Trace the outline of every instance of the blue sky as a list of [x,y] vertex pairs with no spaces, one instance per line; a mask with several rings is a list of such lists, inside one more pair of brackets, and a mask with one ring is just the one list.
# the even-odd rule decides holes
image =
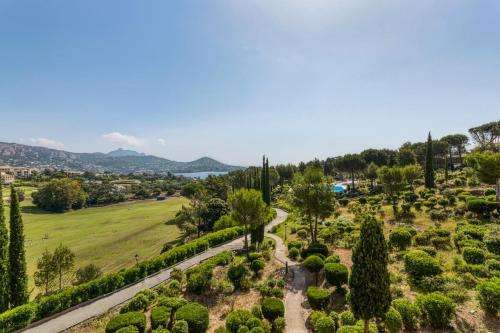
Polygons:
[[271,162],[294,162],[359,151],[366,148],[396,148],[405,141],[424,141],[429,130],[437,137],[456,132],[466,133],[467,128],[500,118],[500,2],[447,0],[391,1],[318,0],[304,1],[233,0],[221,1],[142,1],[46,0],[42,1],[0,0],[0,141],[35,144],[81,152],[108,151],[119,146],[182,161],[209,156],[228,163],[244,165],[257,164],[263,154],[269,155]]

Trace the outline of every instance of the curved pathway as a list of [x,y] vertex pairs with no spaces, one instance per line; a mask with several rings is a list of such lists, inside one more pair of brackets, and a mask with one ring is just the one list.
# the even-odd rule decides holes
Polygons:
[[[284,264],[288,263],[288,267],[289,271],[293,277],[292,283],[287,285],[287,292],[285,298],[285,308],[286,332],[291,333],[308,332],[306,327],[305,314],[303,304],[306,300],[307,278],[308,274],[300,264],[287,257],[287,248],[282,239],[274,234],[270,234],[269,229],[266,236],[275,240],[276,246],[275,257]],[[279,220],[280,214],[284,214],[283,222],[286,219],[287,213],[277,208],[278,216],[276,220]]]
[[[205,252],[188,259],[170,268],[161,271],[148,277],[141,281],[117,291],[116,292],[67,311],[33,324],[34,325],[21,331],[23,332],[36,333],[54,333],[64,331],[92,318],[103,314],[115,307],[129,300],[138,292],[143,289],[156,287],[169,279],[171,271],[174,267],[186,270],[215,255],[224,251],[242,249],[244,237],[241,237],[219,246],[209,249]],[[267,233],[272,227],[281,223],[285,220],[288,214],[282,210],[277,209],[277,217],[266,226]]]

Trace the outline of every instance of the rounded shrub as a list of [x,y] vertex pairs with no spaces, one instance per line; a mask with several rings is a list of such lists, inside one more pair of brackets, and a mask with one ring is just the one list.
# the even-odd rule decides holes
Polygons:
[[248,333],[250,331],[248,327],[244,325],[240,326],[237,332],[238,333]]
[[404,250],[409,246],[411,245],[412,237],[411,233],[409,232],[407,228],[400,227],[392,230],[389,234],[389,244],[394,247],[400,250]]
[[287,244],[288,250],[291,250],[293,248],[297,248],[299,251],[302,247],[302,242],[300,241],[291,241]]
[[500,228],[498,227],[494,229],[493,228],[486,234],[484,238],[484,242],[488,250],[492,253],[496,255],[500,255]]
[[396,310],[392,307],[391,306],[385,315],[384,321],[385,327],[389,332],[390,333],[397,333],[401,331],[403,326],[403,322],[401,314]]
[[262,327],[262,320],[256,317],[254,317],[247,320],[246,325],[249,329],[251,329],[255,327]]
[[172,328],[172,333],[189,333],[189,329],[188,324],[186,321],[182,320],[177,320]]
[[250,332],[251,333],[265,333],[267,332],[263,329],[265,328],[259,327],[255,327],[251,329]]
[[428,253],[421,250],[411,250],[406,254],[404,259],[405,263],[405,269],[409,277],[410,282],[416,285],[418,285],[424,277],[431,277],[440,274],[442,270],[441,269],[438,261],[428,254]]
[[434,292],[429,294],[418,296],[417,301],[420,307],[425,323],[435,328],[446,328],[451,322],[455,314],[455,309],[456,305],[452,300],[440,292]]
[[130,325],[131,326],[124,327],[116,331],[115,333],[137,333],[139,332],[137,328],[137,327]]
[[318,287],[308,287],[307,291],[307,295],[309,303],[312,309],[319,310],[325,309],[328,305],[330,300],[330,292],[326,289],[325,289]]
[[326,316],[319,318],[316,322],[314,326],[314,331],[317,333],[335,333],[335,327],[336,329],[335,323],[333,319],[327,316]]
[[152,333],[171,333],[168,329],[161,327],[153,330],[152,329]]
[[492,202],[484,199],[475,197],[472,197],[467,199],[466,204],[467,210],[481,216],[486,217],[497,208],[497,204],[496,202]]
[[337,263],[329,263],[324,266],[325,274],[326,279],[330,284],[339,288],[348,282],[349,273],[347,267],[341,264]]
[[308,256],[304,261],[304,264],[307,269],[311,272],[313,273],[317,273],[323,268],[324,264],[324,262],[319,256],[315,255],[310,255],[312,256]]
[[209,323],[209,314],[208,309],[204,306],[200,304],[195,302],[191,302],[179,308],[176,313],[176,320],[183,320],[188,323],[189,331],[191,333],[203,333],[207,330]]
[[472,247],[466,247],[462,250],[462,254],[465,261],[469,264],[482,264],[485,262],[486,258],[484,251],[478,248]]
[[226,318],[226,328],[229,332],[233,333],[237,333],[239,327],[246,324],[248,320],[254,317],[251,312],[242,309],[238,309],[229,313],[227,317]]
[[275,332],[280,333],[284,331],[286,324],[285,318],[281,317],[279,317],[275,319],[273,323],[273,327]]
[[340,263],[340,257],[338,255],[334,254],[329,256],[324,260],[325,265],[326,264],[329,263]]
[[264,260],[259,258],[253,261],[252,260],[251,267],[252,271],[256,274],[258,274],[263,270],[265,266],[265,262]]
[[297,235],[302,239],[308,238],[307,237],[308,233],[306,229],[300,229],[297,231]]
[[170,312],[168,308],[163,306],[157,306],[151,309],[151,320],[152,328],[154,329],[160,327],[158,326],[162,326],[166,327],[170,318]]
[[134,311],[143,311],[147,308],[149,304],[149,300],[147,296],[143,294],[138,294],[135,296],[126,304],[120,309],[120,313],[124,313]]
[[131,326],[135,326],[140,333],[144,332],[146,327],[146,318],[144,313],[140,312],[128,312],[126,313],[120,314],[114,317],[110,320],[106,326],[105,331],[107,333],[113,333],[124,327]]
[[237,264],[239,265],[234,265],[230,266],[228,270],[227,275],[230,281],[232,282],[236,289],[240,289],[242,285],[242,281],[247,277],[248,273],[248,271],[244,264]]
[[304,258],[306,258],[311,255],[320,255],[324,257],[322,258],[328,257],[329,253],[328,247],[324,244],[323,243],[315,242],[316,243],[311,243],[307,248],[303,249],[301,256]]
[[395,299],[392,303],[392,307],[398,311],[401,316],[403,324],[406,330],[412,331],[417,329],[419,319],[421,314],[418,306],[407,299]]
[[281,300],[277,298],[272,297],[268,298],[264,298],[262,301],[261,306],[263,317],[271,321],[273,321],[277,318],[279,317],[283,317],[285,309],[282,300]]
[[294,260],[295,260],[299,257],[300,253],[299,249],[295,248],[296,247],[292,247],[289,251],[289,257]]
[[476,286],[478,300],[481,307],[488,315],[492,316],[496,316],[500,309],[500,277],[495,277],[490,280],[482,281]]
[[325,312],[316,310],[313,310],[310,315],[309,318],[309,320],[313,328],[314,328],[315,325],[318,319],[323,317],[327,316]]
[[356,319],[354,315],[351,311],[347,310],[340,313],[340,322],[342,326],[349,325],[355,325],[356,323]]

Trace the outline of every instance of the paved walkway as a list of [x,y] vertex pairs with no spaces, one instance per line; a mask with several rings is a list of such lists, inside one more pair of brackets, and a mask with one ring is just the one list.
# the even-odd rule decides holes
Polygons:
[[[37,326],[26,329],[22,332],[37,333],[54,333],[66,330],[78,324],[105,313],[111,309],[129,300],[139,291],[146,288],[152,288],[161,284],[168,280],[173,267],[168,269],[163,270],[156,274],[149,277],[144,280],[112,294],[88,304],[61,314]],[[244,237],[241,237],[230,242],[217,247],[211,248],[205,252],[200,254],[174,266],[185,270],[217,254],[227,250],[242,249]],[[283,222],[287,218],[287,213],[282,210],[277,209],[277,217],[265,227],[267,232],[274,226]]]
[[[285,297],[285,305],[286,333],[292,333],[307,332],[305,321],[305,313],[303,305],[306,300],[307,278],[308,274],[300,264],[287,257],[287,248],[282,239],[276,235],[268,233],[266,236],[275,240],[276,244],[276,249],[275,253],[276,259],[280,261],[284,264],[288,263],[289,275],[290,273],[293,277],[291,284],[287,285],[287,293]],[[285,216],[283,222],[286,217],[286,213],[282,211],[278,210],[278,218],[281,211]]]

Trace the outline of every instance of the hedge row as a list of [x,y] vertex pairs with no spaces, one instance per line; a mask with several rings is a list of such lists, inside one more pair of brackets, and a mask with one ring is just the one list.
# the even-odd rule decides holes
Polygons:
[[178,263],[199,253],[203,252],[207,249],[233,239],[244,234],[244,229],[240,227],[233,227],[209,234],[198,239],[176,247],[151,260],[145,261],[132,268],[115,273],[109,274],[103,277],[78,286],[66,288],[60,292],[47,296],[41,298],[37,301],[14,308],[0,315],[0,331],[3,333],[8,333],[25,327],[33,322],[47,317],[84,302],[112,292],[125,286],[134,283],[147,276]]

